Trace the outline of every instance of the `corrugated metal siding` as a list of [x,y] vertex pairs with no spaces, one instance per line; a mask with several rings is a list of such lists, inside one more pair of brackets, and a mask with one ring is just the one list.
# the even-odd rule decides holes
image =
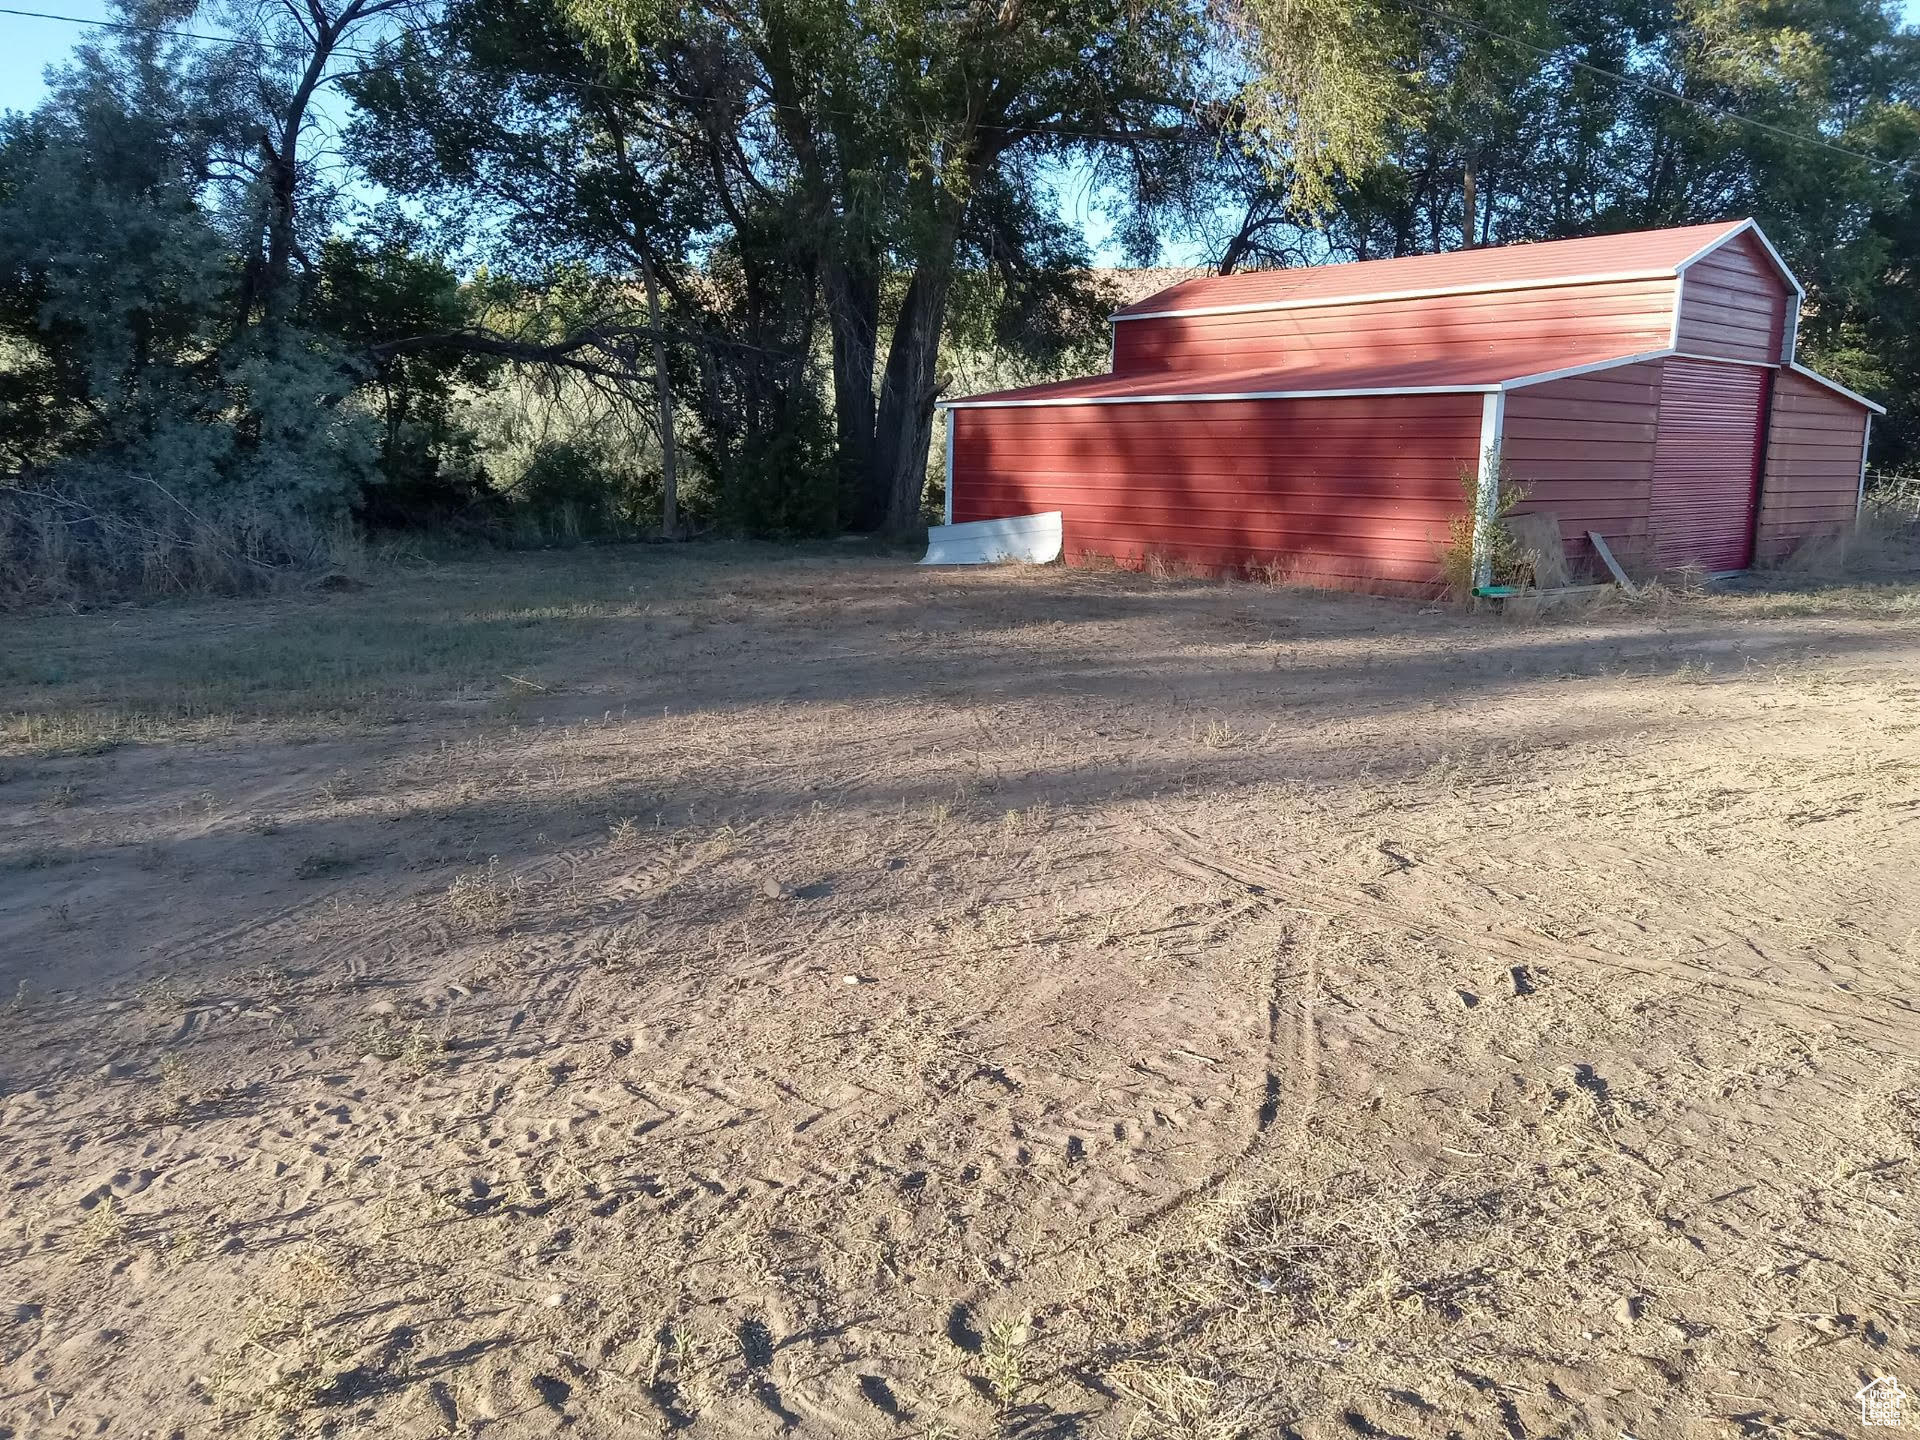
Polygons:
[[1756,557],[1763,563],[1779,560],[1806,539],[1844,527],[1855,520],[1867,411],[1842,396],[1791,371],[1780,374],[1776,382],[1761,495]]
[[1666,348],[1671,336],[1675,281],[1659,279],[1542,289],[1231,314],[1130,320],[1115,325],[1113,368],[1115,375],[1276,367],[1304,371],[1358,365],[1398,365],[1446,357],[1468,361],[1524,349],[1575,356],[1622,355]]
[[1641,569],[1650,565],[1649,507],[1658,420],[1661,366],[1645,363],[1515,390],[1507,397],[1503,455],[1510,477],[1528,488],[1520,512],[1550,512],[1557,515],[1570,560],[1599,572],[1600,566],[1585,531],[1598,530],[1622,564]]
[[1664,361],[1650,503],[1650,520],[1655,559],[1662,568],[1692,565],[1714,572],[1743,569],[1751,563],[1762,418],[1772,371],[1752,366],[1672,359]]
[[1227,277],[1194,278],[1132,303],[1119,313],[1146,313],[1227,305],[1290,303],[1301,300],[1349,301],[1358,296],[1476,285],[1506,285],[1647,273],[1667,274],[1715,241],[1738,230],[1744,221],[1716,223],[1310,267],[1246,271]]
[[1750,232],[1725,245],[1688,268],[1683,276],[1677,337],[1680,351],[1773,363],[1784,359],[1784,340],[1791,308],[1791,292],[1759,242]]
[[1272,562],[1301,582],[1393,593],[1430,593],[1437,585],[1449,520],[1465,508],[1459,477],[1478,449],[1481,397],[1472,394],[955,411],[954,519],[959,522],[1058,509],[1063,513],[1067,561],[1103,556],[1136,567],[1154,555],[1218,573]]

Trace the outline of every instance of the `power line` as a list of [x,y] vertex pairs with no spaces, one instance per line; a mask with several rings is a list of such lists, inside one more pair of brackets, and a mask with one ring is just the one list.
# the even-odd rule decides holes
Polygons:
[[[1816,136],[1794,131],[1683,94],[1648,80],[1623,74],[1512,36],[1476,21],[1412,0],[1404,0],[1408,7],[1442,23],[1463,26],[1546,59],[1563,61],[1572,67],[1713,116],[1789,141],[1808,145],[1903,176],[1909,172],[1913,163],[1884,160]],[[0,15],[47,20],[122,31],[157,33],[205,42],[266,49],[265,43],[242,37],[210,35],[139,23],[108,21],[0,6]],[[626,95],[643,99],[655,94],[695,103],[707,98],[663,89],[648,91],[591,81],[553,78],[549,82],[559,87]],[[1049,127],[1047,134],[1082,139],[1122,142],[1143,139],[1141,135],[1107,131],[1083,131]],[[761,102],[764,107],[863,118],[862,112],[819,106],[805,106],[768,99]],[[375,53],[341,45],[333,53],[369,61],[382,58]]]
[[40,11],[0,7],[0,15],[54,21],[126,32],[163,34],[179,38],[257,48],[268,48],[261,43],[236,36],[221,36],[178,30],[163,26],[77,17]]
[[1811,145],[1866,164],[1905,174],[1913,162],[1888,161],[1829,141],[1821,137],[1793,131],[1677,92],[1654,82],[1616,72],[1503,33],[1466,17],[1454,15],[1414,0],[1402,0],[1408,7],[1439,21],[1467,27],[1545,59],[1561,60],[1575,68],[1679,103],[1700,112],[1750,127],[1786,140]]
[[[210,43],[265,50],[274,48],[266,43],[246,37],[212,35],[150,24],[108,21],[0,6],[0,15],[48,20],[136,33],[152,33]],[[648,90],[581,79],[543,76],[543,83],[559,88],[627,96],[638,99],[661,97],[697,104],[715,98],[657,87]],[[764,98],[756,102],[756,108],[831,115],[855,119],[866,118],[866,112],[825,106],[810,106]],[[1045,135],[1114,142],[1138,141],[1150,137],[1137,133],[1085,130],[1048,126]],[[376,52],[338,44],[330,53],[366,61],[376,61],[386,58]]]

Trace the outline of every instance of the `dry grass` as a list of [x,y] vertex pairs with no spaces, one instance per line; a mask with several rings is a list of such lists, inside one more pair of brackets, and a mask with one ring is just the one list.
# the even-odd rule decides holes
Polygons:
[[461,926],[472,931],[497,931],[512,920],[524,892],[524,885],[519,879],[504,872],[498,856],[490,858],[485,869],[459,875],[447,889],[445,900],[446,911]]
[[250,503],[230,504],[216,510],[191,507],[155,480],[130,475],[110,492],[0,484],[0,610],[55,604],[89,606],[121,600],[200,594],[259,594],[285,590],[327,575],[357,581],[369,568],[365,549],[347,526],[319,527],[294,512]]
[[[105,754],[119,745],[217,738],[263,722],[313,737],[432,713],[449,700],[501,709],[566,685],[547,663],[613,627],[670,630],[705,623],[707,601],[663,605],[652,592],[654,551],[611,548],[573,552],[558,566],[548,557],[506,554],[485,563],[377,569],[372,589],[336,592],[301,589],[275,600],[152,607],[133,622],[46,608],[8,621],[13,643],[0,648],[0,753],[77,757]],[[770,548],[742,545],[666,557],[665,566],[703,590],[723,586],[728,575],[768,563]],[[137,628],[142,643],[130,649],[124,639]]]
[[1414,605],[1104,571],[926,573],[825,551],[770,561],[731,551],[606,553],[392,577],[379,592],[24,619],[8,666],[19,712],[98,727],[106,703],[147,715],[168,743],[10,757],[0,783],[6,1164],[0,1248],[18,1318],[0,1333],[0,1428],[46,1432],[48,1394],[76,1426],[235,1433],[610,1434],[1234,1437],[1836,1434],[1861,1376],[1910,1366],[1920,1128],[1915,1019],[1920,705],[1912,627],[1820,603],[1824,585],[1654,595],[1528,627]]
[[125,1246],[126,1228],[120,1206],[113,1196],[109,1195],[98,1200],[73,1232],[71,1251],[72,1258],[82,1263],[114,1256]]
[[237,1343],[218,1359],[205,1389],[223,1427],[234,1427],[262,1439],[307,1430],[306,1419],[325,1404],[348,1369],[359,1347],[330,1322],[352,1283],[352,1270],[340,1260],[309,1246],[284,1265],[262,1295],[247,1305]]

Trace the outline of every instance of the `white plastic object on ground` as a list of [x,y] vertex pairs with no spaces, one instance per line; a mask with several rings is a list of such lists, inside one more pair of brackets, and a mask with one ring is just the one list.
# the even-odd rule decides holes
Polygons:
[[920,563],[928,565],[988,564],[1009,561],[1037,564],[1051,563],[1060,556],[1063,540],[1061,511],[932,527],[928,528],[929,551]]

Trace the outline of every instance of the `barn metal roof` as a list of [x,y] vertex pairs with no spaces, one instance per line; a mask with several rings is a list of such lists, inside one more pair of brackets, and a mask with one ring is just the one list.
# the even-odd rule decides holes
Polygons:
[[[1116,313],[1115,320],[1260,311],[1680,276],[1688,266],[1750,231],[1797,295],[1805,292],[1751,219],[1397,259],[1187,280]],[[941,401],[938,408],[953,409],[1125,404],[1417,394],[1494,393],[1644,361],[1688,355],[1677,345],[1625,354],[1616,346],[1572,350],[1565,344],[1513,339],[1416,359],[1327,361],[1305,353],[1293,363],[1238,370],[1162,370],[1092,376]],[[1878,413],[1885,408],[1796,362],[1789,368]]]
[[1294,308],[1677,276],[1689,264],[1751,230],[1797,294],[1802,289],[1752,219],[1699,225],[1312,267],[1262,270],[1188,280],[1119,309],[1114,321]]
[[1305,367],[1220,371],[1210,370],[1099,375],[942,401],[942,408],[1001,408],[1059,405],[1120,404],[1412,394],[1489,393],[1664,356],[1668,349],[1624,356],[1609,352],[1571,357],[1564,345],[1507,348],[1479,356],[1451,354],[1395,363],[1313,364]]

